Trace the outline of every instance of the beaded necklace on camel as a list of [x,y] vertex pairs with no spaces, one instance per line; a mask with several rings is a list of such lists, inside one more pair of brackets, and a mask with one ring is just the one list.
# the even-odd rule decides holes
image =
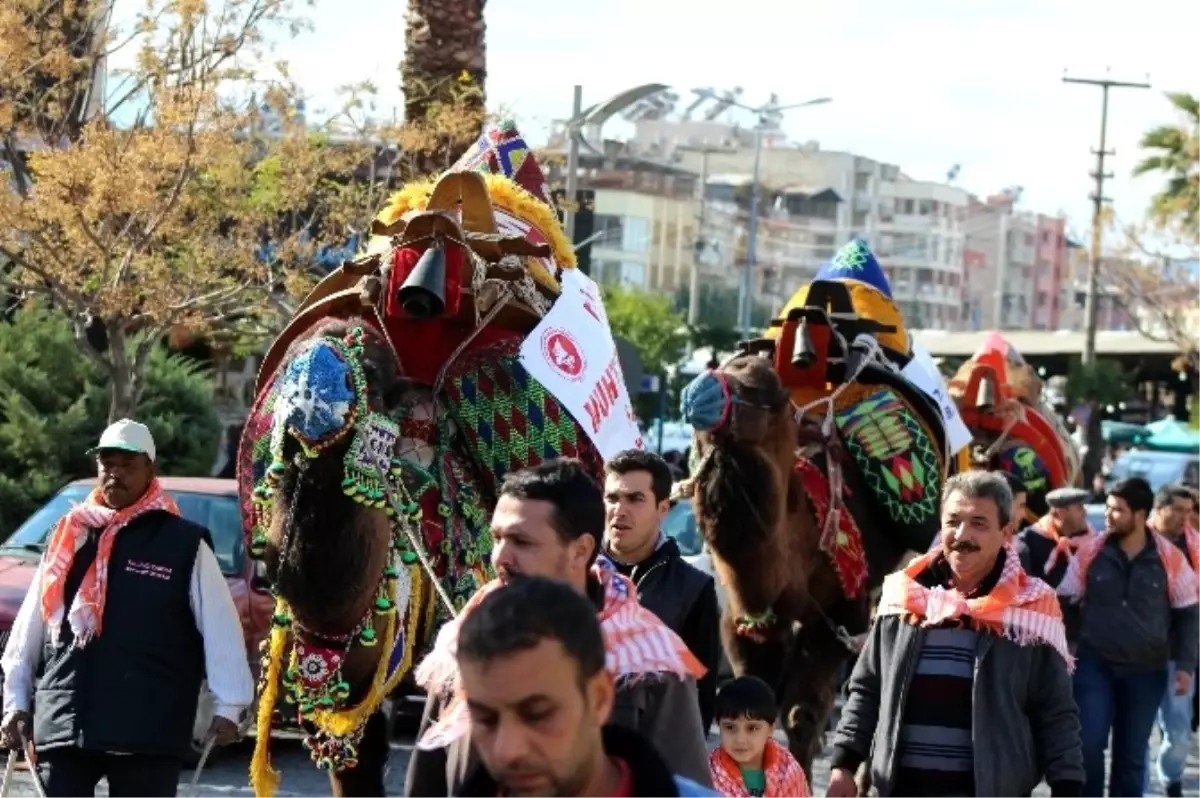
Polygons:
[[[259,729],[268,726],[280,681],[285,691],[285,701],[297,707],[298,718],[317,727],[303,742],[317,766],[328,771],[354,767],[367,721],[406,668],[389,666],[396,643],[407,637],[398,617],[398,604],[410,605],[419,583],[408,570],[420,554],[409,550],[418,538],[412,532],[420,529],[422,511],[403,485],[403,463],[393,455],[400,432],[398,423],[368,408],[368,385],[362,365],[364,329],[356,327],[342,339],[319,338],[289,365],[281,387],[271,433],[271,461],[264,479],[254,490],[255,524],[249,553],[259,559],[265,553],[272,503],[287,465],[283,453],[287,435],[299,443],[303,457],[311,459],[353,434],[344,462],[343,492],[357,503],[384,512],[391,520],[391,550],[371,604],[350,632],[331,635],[310,630],[295,618],[286,601],[277,595],[270,639],[264,641],[260,675]],[[381,640],[374,626],[378,619],[386,624],[383,641],[389,655],[383,657],[367,697],[350,711],[345,705],[352,689],[341,672],[352,646],[375,647]],[[257,749],[251,772],[268,781],[270,768],[260,733],[261,756]],[[287,552],[294,528],[286,524],[280,546],[281,555]],[[331,417],[311,430],[313,416],[324,412]],[[284,669],[284,649],[290,632],[293,643]],[[305,641],[302,637],[336,644],[327,648]],[[303,417],[303,428],[290,421],[297,410]]]

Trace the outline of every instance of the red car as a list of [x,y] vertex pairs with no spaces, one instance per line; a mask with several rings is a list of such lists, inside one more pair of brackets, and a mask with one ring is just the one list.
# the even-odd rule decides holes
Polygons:
[[[248,556],[244,542],[236,481],[223,479],[162,477],[160,481],[167,492],[175,499],[184,517],[207,528],[211,535],[217,560],[225,576],[242,621],[248,662],[257,678],[259,658],[258,645],[270,631],[274,601],[254,561]],[[0,651],[6,645],[13,622],[29,587],[48,537],[55,524],[74,505],[84,501],[96,484],[95,478],[73,482],[61,490],[0,545]],[[193,740],[197,759],[212,716],[212,699],[207,689],[203,688]]]

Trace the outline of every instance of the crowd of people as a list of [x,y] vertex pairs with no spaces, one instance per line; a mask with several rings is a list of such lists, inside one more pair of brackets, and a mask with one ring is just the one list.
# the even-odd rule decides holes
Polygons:
[[[1089,529],[1082,490],[1052,492],[1049,514],[1023,530],[1025,486],[1003,473],[975,471],[955,475],[944,485],[940,532],[932,549],[885,579],[873,622],[845,688],[845,702],[832,739],[830,795],[1024,795],[1045,781],[1054,795],[1142,795],[1154,777],[1177,796],[1194,729],[1194,696],[1200,631],[1196,494],[1170,485],[1155,494],[1142,479],[1123,480],[1106,492],[1105,531]],[[576,460],[562,459],[506,475],[491,522],[495,576],[440,633],[415,673],[428,699],[406,776],[406,795],[808,796],[810,776],[774,737],[779,706],[770,684],[745,676],[719,686],[719,611],[714,578],[689,565],[660,526],[670,506],[673,469],[655,454],[629,450],[608,461],[602,486]],[[217,700],[211,736],[219,745],[233,741],[254,696],[238,616],[203,528],[186,521],[156,480],[154,439],[143,425],[124,420],[107,429],[94,450],[100,479],[94,493],[57,523],[0,662],[4,670],[2,746],[35,745],[37,771],[48,795],[90,795],[103,777],[111,795],[174,795],[204,674]],[[1156,762],[1150,763],[1148,743],[1156,722],[1163,733]],[[1105,754],[1112,747],[1106,786]]]

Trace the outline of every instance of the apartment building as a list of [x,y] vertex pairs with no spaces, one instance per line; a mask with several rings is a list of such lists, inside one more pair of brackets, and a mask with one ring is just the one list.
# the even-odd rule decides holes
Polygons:
[[963,224],[967,249],[978,254],[986,263],[986,267],[975,274],[968,299],[978,310],[980,329],[1031,329],[1035,304],[1034,275],[1038,257],[1039,219],[1038,214],[1014,209],[1020,194],[1019,190],[1008,190],[981,201],[972,197]]
[[[894,297],[913,325],[958,330],[963,322],[962,287],[965,240],[962,224],[970,195],[956,186],[911,179],[896,166],[850,153],[822,150],[817,142],[793,145],[774,129],[765,137],[760,160],[760,220],[757,247],[756,299],[778,307],[844,242],[858,235],[874,249],[892,282]],[[754,159],[752,132],[711,122],[683,123],[656,120],[638,124],[634,144],[696,172],[708,168],[707,196],[719,201],[734,198],[742,215],[749,211],[739,198],[747,196]],[[737,278],[741,250],[729,262]],[[726,227],[736,233],[739,226],[730,222]]]

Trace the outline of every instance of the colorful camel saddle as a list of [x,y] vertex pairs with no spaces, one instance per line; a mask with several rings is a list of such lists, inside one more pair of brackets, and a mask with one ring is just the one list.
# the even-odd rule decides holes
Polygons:
[[925,549],[938,528],[940,487],[950,468],[942,413],[932,399],[900,373],[911,354],[901,314],[893,300],[887,278],[867,244],[854,239],[825,264],[810,284],[801,287],[770,326],[764,338],[746,343],[746,350],[772,359],[775,369],[802,418],[802,424],[835,432],[848,487],[861,497],[848,505],[859,526],[881,527],[916,551]]
[[961,416],[977,442],[972,456],[975,466],[1007,471],[1022,480],[1027,489],[1027,512],[1031,523],[1048,511],[1045,496],[1052,490],[1079,483],[1080,474],[1078,454],[1063,424],[1042,399],[1042,382],[1034,369],[1000,334],[993,332],[985,340],[980,350],[961,366],[949,384],[950,394],[958,405]]

